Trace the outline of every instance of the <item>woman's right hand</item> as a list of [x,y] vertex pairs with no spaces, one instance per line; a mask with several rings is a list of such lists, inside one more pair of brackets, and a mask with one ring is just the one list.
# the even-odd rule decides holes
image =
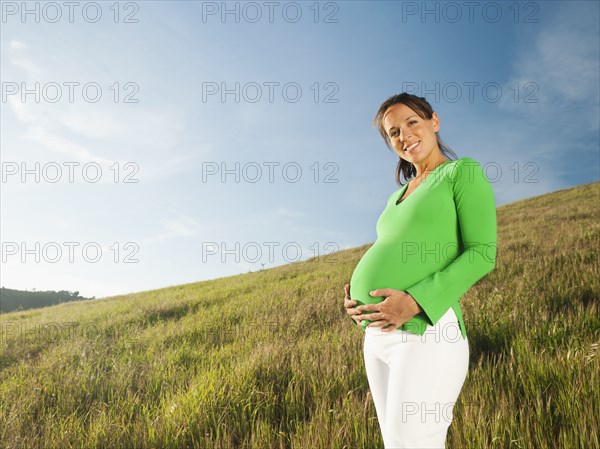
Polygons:
[[345,309],[346,307],[346,312],[358,325],[361,322],[360,317],[361,312],[356,310],[355,307],[357,305],[357,301],[350,299],[350,284],[345,284],[344,289],[345,293],[344,304]]

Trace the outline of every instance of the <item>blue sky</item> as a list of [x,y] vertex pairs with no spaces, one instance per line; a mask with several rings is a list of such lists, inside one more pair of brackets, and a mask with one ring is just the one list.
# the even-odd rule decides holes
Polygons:
[[[98,2],[82,12],[83,1],[71,17],[65,3],[26,2],[31,13],[22,15],[22,2],[2,2],[0,61],[3,99],[0,105],[2,285],[6,288],[79,291],[82,295],[99,297],[152,289],[255,271],[375,241],[376,221],[395,185],[394,174],[397,159],[371,125],[380,103],[405,89],[426,97],[441,118],[441,136],[458,156],[478,159],[491,180],[498,205],[599,180],[599,138],[599,2],[479,2],[470,12],[463,2],[274,2],[271,10],[264,2],[140,2],[120,3],[116,24],[114,2]],[[222,16],[224,4],[231,13]]]

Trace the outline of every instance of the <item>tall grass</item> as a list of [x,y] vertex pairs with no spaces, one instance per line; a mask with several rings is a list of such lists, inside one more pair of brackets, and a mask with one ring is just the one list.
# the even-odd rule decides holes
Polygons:
[[[383,448],[362,359],[363,330],[353,325],[342,309],[343,287],[367,245],[327,256],[253,273],[134,294],[2,315],[0,369],[0,447],[8,449],[35,448]],[[598,412],[600,408],[599,315],[600,183],[595,182],[498,207],[498,267],[469,290],[461,299],[469,337],[470,369],[454,412],[448,438],[448,448],[599,448]]]

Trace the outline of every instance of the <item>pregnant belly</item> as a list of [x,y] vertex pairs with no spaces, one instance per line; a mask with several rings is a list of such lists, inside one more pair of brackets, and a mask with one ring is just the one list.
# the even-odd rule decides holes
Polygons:
[[369,292],[376,289],[391,288],[399,290],[405,289],[417,282],[415,278],[415,267],[411,270],[403,254],[401,244],[382,243],[377,241],[367,250],[356,266],[350,281],[350,297],[360,304],[371,304],[383,301],[384,297],[370,297]]

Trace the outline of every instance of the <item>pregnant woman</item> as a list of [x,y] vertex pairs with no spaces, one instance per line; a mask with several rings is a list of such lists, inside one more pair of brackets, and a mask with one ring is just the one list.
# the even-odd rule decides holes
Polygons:
[[399,155],[395,181],[401,186],[400,174],[410,181],[391,195],[376,224],[377,239],[359,261],[345,290],[344,306],[350,318],[364,330],[364,362],[385,448],[444,448],[448,429],[452,421],[452,409],[466,377],[469,359],[469,346],[459,300],[466,291],[495,267],[497,234],[495,201],[492,188],[479,163],[470,157],[451,160],[444,154],[454,154],[439,138],[440,119],[426,99],[403,92],[386,100],[378,110],[374,122],[388,147]]

